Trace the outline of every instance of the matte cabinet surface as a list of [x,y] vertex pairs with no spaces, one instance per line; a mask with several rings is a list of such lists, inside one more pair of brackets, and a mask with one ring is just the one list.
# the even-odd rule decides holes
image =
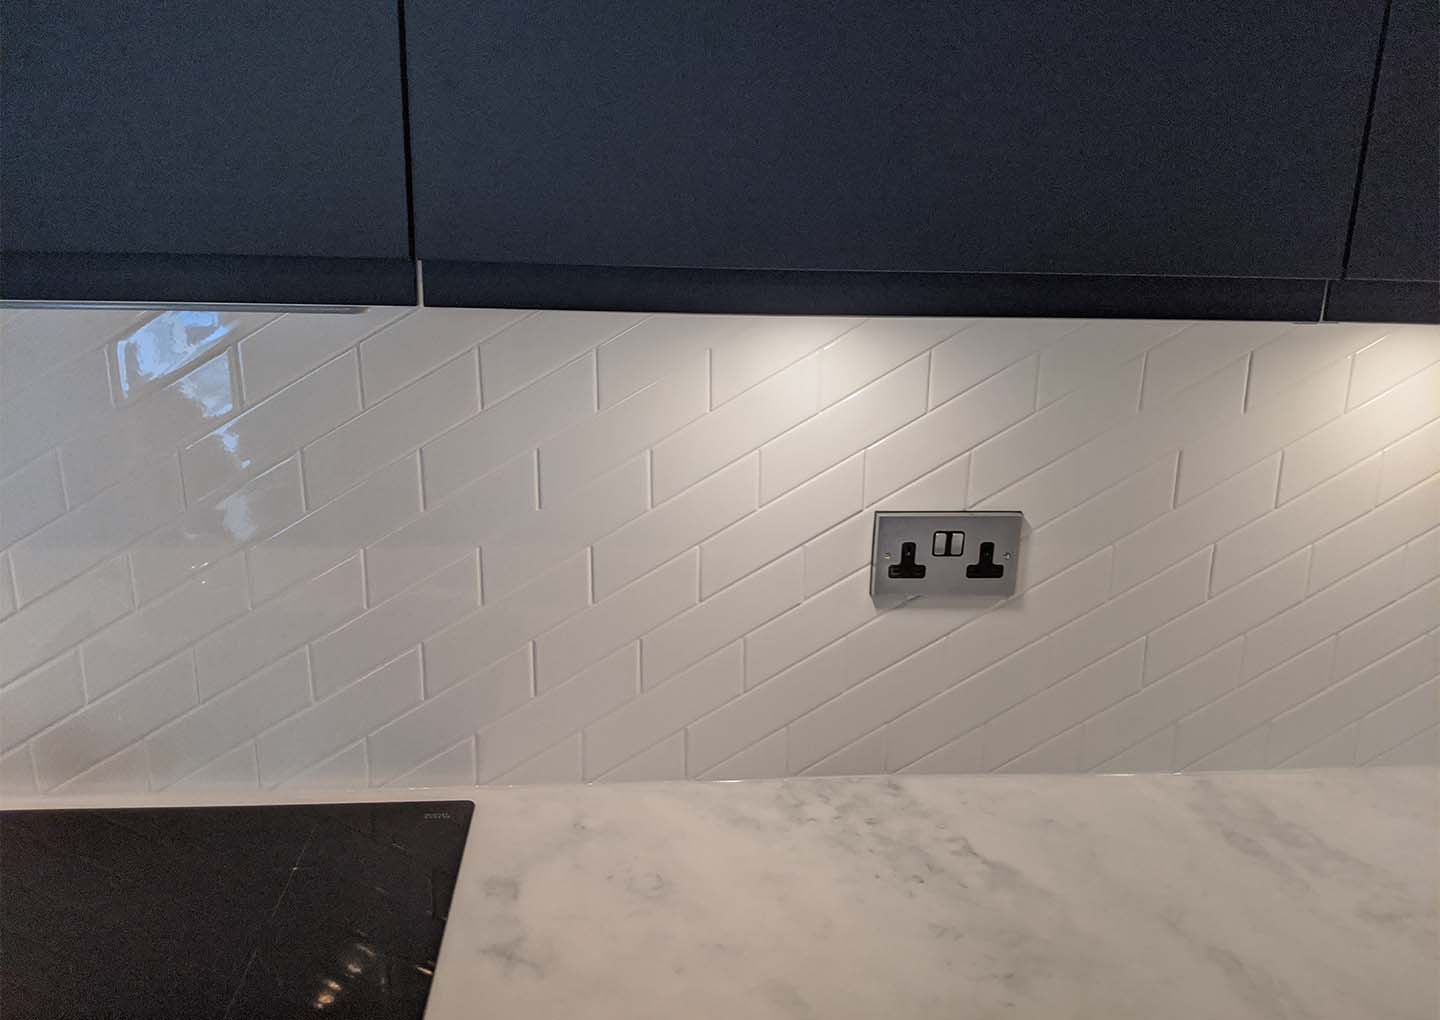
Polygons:
[[1365,280],[1440,280],[1440,6],[1433,0],[1392,0],[1361,184],[1347,277]]
[[[298,270],[320,288],[341,292],[359,278],[375,279],[379,269],[410,278],[403,111],[398,14],[395,0],[184,0],[5,0],[0,15],[5,48],[0,116],[0,184],[8,297],[44,296],[13,292],[37,273],[34,260],[15,253],[44,253],[40,267],[114,290],[125,281],[180,293],[195,287],[194,277],[209,277],[210,294],[249,274]],[[276,300],[275,290],[262,289],[253,299]],[[396,260],[387,267],[347,260]],[[76,297],[139,297],[93,292]],[[288,264],[279,259],[326,260]]]
[[1340,274],[1384,6],[1383,0],[1135,3],[1039,0],[889,3],[861,0],[814,4],[707,0],[679,7],[655,0],[600,5],[568,0],[537,5],[483,0],[407,0],[406,9],[417,254],[424,259],[557,265],[1327,278]]

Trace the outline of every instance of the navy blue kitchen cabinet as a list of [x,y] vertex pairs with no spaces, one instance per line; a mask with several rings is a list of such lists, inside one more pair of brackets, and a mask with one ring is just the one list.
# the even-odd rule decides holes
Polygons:
[[785,310],[785,293],[872,293],[881,305],[900,291],[938,295],[923,310],[944,310],[947,287],[994,295],[1013,287],[1026,307],[1048,274],[1067,274],[1075,304],[1102,314],[1116,277],[1145,278],[1162,307],[1169,292],[1155,278],[1267,279],[1293,317],[1317,317],[1323,279],[1340,277],[1385,0],[1121,3],[1116,0],[882,3],[876,0],[759,4],[738,0],[504,3],[499,0],[406,0],[416,252],[426,263],[427,301],[465,303],[517,294],[527,301],[562,300],[589,289],[595,301],[651,283],[660,295],[691,287],[698,303],[748,289],[765,310]]
[[243,301],[326,303],[410,303],[416,296],[408,224],[399,12],[393,0],[6,0],[0,6],[0,97],[0,298],[54,300]]
[[1433,0],[1392,0],[1360,186],[1355,226],[1346,276],[1354,280],[1440,281],[1440,6]]

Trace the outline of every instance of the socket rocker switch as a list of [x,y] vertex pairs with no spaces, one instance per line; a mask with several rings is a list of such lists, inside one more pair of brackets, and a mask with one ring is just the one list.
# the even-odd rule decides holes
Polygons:
[[918,597],[1007,596],[1015,592],[1023,514],[1016,511],[877,511],[874,516],[871,580],[871,597],[909,599]]

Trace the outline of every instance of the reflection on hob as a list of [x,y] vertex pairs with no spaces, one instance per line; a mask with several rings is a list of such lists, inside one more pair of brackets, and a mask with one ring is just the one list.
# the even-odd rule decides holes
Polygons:
[[232,1020],[334,1017],[421,1020],[474,806],[467,801],[380,804],[0,812],[0,1019],[35,1020]]

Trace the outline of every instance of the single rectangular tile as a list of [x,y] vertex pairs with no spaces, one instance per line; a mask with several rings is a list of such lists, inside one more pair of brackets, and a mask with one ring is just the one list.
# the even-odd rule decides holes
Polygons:
[[582,781],[582,739],[579,733],[570,735],[546,750],[526,760],[514,768],[500,775],[491,777],[483,781],[503,785],[550,785],[564,783],[575,784]]
[[1264,756],[1268,733],[1268,727],[1261,725],[1198,760],[1183,766],[1176,760],[1177,771],[1181,768],[1187,771],[1244,771],[1257,770],[1264,767]]
[[822,349],[819,356],[820,376],[820,406],[826,407],[856,391],[972,324],[975,320],[952,318],[897,317],[870,318]]
[[686,725],[739,694],[743,689],[743,646],[735,641],[698,662],[686,670],[589,725],[584,732],[585,778],[591,779],[605,773],[672,734],[680,735]]
[[1149,350],[1146,358],[1144,383],[1142,389],[1142,408],[1151,407],[1192,385],[1260,346],[1295,328],[1293,324],[1272,322],[1201,322],[1188,325],[1182,331]]
[[10,753],[0,754],[0,794],[13,795],[33,795],[37,790],[30,745],[25,744]]
[[[634,313],[546,310],[532,313],[482,343],[479,348],[484,405],[488,408],[527,387],[610,339],[640,323],[646,316]],[[592,376],[589,410],[594,410],[594,380]]]
[[129,552],[138,600],[143,604],[168,591],[211,564],[252,542],[262,541],[303,516],[303,493],[298,456],[293,456],[224,497],[196,503],[179,520],[139,540]]
[[865,503],[872,503],[937,466],[956,457],[1023,419],[1032,410],[1036,362],[1032,359],[1005,369],[871,446],[865,453]]
[[1160,628],[1150,635],[1147,650],[1146,683],[1151,682],[1266,621],[1303,598],[1309,554],[1302,550]]
[[351,353],[330,362],[249,409],[182,451],[181,462],[187,498],[193,504],[221,487],[231,487],[271,467],[307,443],[328,432],[360,411],[360,398],[355,356]]
[[[517,525],[534,519],[535,495],[535,466],[533,456],[524,454],[461,489],[371,545],[365,551],[368,592],[371,603],[379,603]],[[493,596],[501,594],[497,583]]]
[[708,406],[708,366],[702,351],[664,378],[542,444],[539,453],[542,506],[575,492],[587,482],[637,455],[706,413]]
[[193,665],[189,655],[181,655],[146,673],[109,696],[98,700],[36,738],[31,744],[40,787],[49,789],[73,777],[140,739],[196,704]]
[[653,452],[653,481],[655,500],[663,502],[729,463],[739,459],[813,414],[818,405],[818,359],[808,358],[767,379],[657,444]]
[[595,596],[600,599],[756,509],[758,497],[759,456],[752,454],[688,489],[595,543],[593,549],[593,561]]
[[1355,408],[1440,361],[1440,328],[1425,325],[1395,327],[1382,339],[1356,352],[1347,404],[1347,408]]
[[215,758],[310,705],[309,675],[305,652],[301,650],[292,653],[149,736],[146,745],[151,775],[158,787],[168,786]]
[[118,557],[97,567],[66,585],[28,605],[0,622],[0,684],[7,683],[77,644],[129,611],[134,606],[128,565],[124,557]]
[[1062,774],[1080,772],[1079,758],[1081,737],[1079,727],[1073,727],[988,771],[1009,774]]
[[1256,350],[1251,365],[1248,407],[1255,408],[1281,397],[1288,389],[1307,383],[1311,377],[1341,362],[1387,333],[1388,327],[1369,324],[1308,323],[1299,325]]
[[304,448],[303,463],[308,506],[319,507],[340,495],[386,464],[406,454],[479,411],[478,366],[473,355],[456,358],[381,401],[371,404],[364,412]]
[[142,745],[135,744],[115,754],[50,791],[58,797],[84,796],[102,794],[108,796],[142,794],[150,790],[145,753]]
[[1120,768],[1118,762],[1128,749],[1141,745],[1151,736],[1162,731],[1170,735],[1166,741],[1165,767],[1169,768],[1170,752],[1173,746],[1173,724],[1183,717],[1217,700],[1238,686],[1244,639],[1236,638],[1099,713],[1084,723],[1081,762],[1083,768]]
[[709,539],[701,547],[702,596],[706,598],[727,585],[798,546],[861,508],[862,457],[857,455],[770,503]]
[[1377,455],[1237,530],[1217,543],[1212,574],[1212,592],[1222,591],[1297,550],[1329,534],[1373,507],[1379,479],[1380,459]]
[[353,681],[464,616],[480,604],[479,575],[474,554],[466,556],[405,591],[363,613],[311,644],[312,671],[316,696],[321,698]]
[[243,558],[236,554],[217,563],[168,594],[157,599],[90,638],[80,649],[87,691],[91,699],[115,688],[142,671],[246,613],[248,606]]
[[883,771],[884,751],[884,733],[882,729],[871,732],[804,769],[801,774],[807,776],[862,776],[877,775]]
[[798,551],[773,563],[718,594],[683,612],[643,636],[642,644],[642,676],[646,689],[656,686],[725,645],[744,636],[803,600],[803,557]]
[[1433,582],[1397,599],[1371,615],[1345,628],[1339,635],[1336,657],[1336,676],[1345,676],[1382,657],[1433,627],[1440,621],[1440,582]]
[[685,734],[680,732],[641,752],[600,777],[604,782],[650,782],[686,779]]
[[844,521],[804,545],[805,574],[804,593],[807,598],[817,594],[870,562],[874,522],[874,514],[862,512]]
[[[1310,745],[1279,764],[1283,768],[1315,768],[1348,767],[1355,765],[1355,753],[1358,735],[1358,724],[1351,724]],[[1269,740],[1273,742],[1273,726]]]
[[1251,521],[1261,518],[1272,508],[1280,465],[1280,455],[1276,454],[1206,491],[1195,499],[1176,508],[1119,540],[1115,548],[1115,592],[1123,591]]
[[35,734],[83,707],[85,699],[78,654],[72,652],[34,671],[21,681],[0,689],[0,752],[6,752]]
[[1279,499],[1283,503],[1440,416],[1440,364],[1413,377],[1366,404],[1298,440],[1286,448],[1280,483]]
[[[279,782],[268,785],[307,791],[331,789],[350,790],[367,787],[368,783],[368,764],[366,758],[366,746],[363,739],[351,744]],[[257,764],[259,751],[257,742]]]
[[1237,420],[1229,421],[1184,444],[1177,501],[1183,503],[1257,462],[1262,461],[1295,440],[1341,414],[1348,375],[1348,363],[1341,362],[1282,394],[1280,398],[1252,408]]
[[536,685],[540,691],[550,690],[614,650],[635,640],[697,602],[697,556],[692,552],[681,556],[605,599],[576,614],[536,639]]
[[353,556],[340,565],[275,600],[256,609],[200,642],[195,649],[201,697],[208,699],[262,669],[286,653],[358,616],[363,610],[363,584],[359,556]]
[[19,603],[26,604],[125,548],[138,537],[184,509],[178,464],[173,454],[150,463],[127,480],[30,535],[10,548],[10,557]]
[[[1440,764],[1440,724],[1422,731],[1363,763],[1370,765],[1398,766],[1433,765]],[[1357,761],[1358,759],[1358,732],[1359,728],[1357,723]],[[0,759],[0,771],[3,771],[3,759]],[[4,776],[0,776],[1,784]]]
[[1036,584],[1150,523],[1170,509],[1177,464],[1175,455],[1165,457],[1078,507],[1031,531],[1020,552],[1020,583],[1025,586]]
[[[263,734],[257,742],[261,781],[268,788],[323,760],[379,728],[422,700],[419,650],[414,648],[369,675],[291,717]],[[341,763],[341,785],[364,786],[367,781],[363,757]]]
[[[1318,540],[1314,545],[1309,587],[1313,593],[1380,557],[1392,549],[1440,525],[1440,471],[1433,478],[1385,502],[1359,519]],[[1321,486],[1315,492],[1323,491],[1330,486]],[[1307,496],[1294,502],[1301,503]]]
[[1301,751],[1426,682],[1440,671],[1435,639],[1425,636],[1416,639],[1385,658],[1325,689],[1313,697],[1276,717],[1271,725],[1267,753],[1267,765],[1277,765],[1290,759]]
[[1245,381],[1245,363],[1241,359],[1172,398],[1159,403],[994,494],[971,502],[979,509],[1024,507],[1028,523],[1037,527],[1170,451],[1178,450],[1193,437],[1239,419],[1241,415]]
[[1171,725],[1127,748],[1112,758],[1092,768],[1091,771],[1112,774],[1130,774],[1144,772],[1168,772],[1173,770],[1173,761],[1176,727]]
[[1440,418],[1388,446],[1384,452],[1379,496],[1381,500],[1389,499],[1440,472]]
[[472,734],[454,746],[385,784],[392,787],[415,788],[440,787],[461,785],[466,786],[476,785],[476,760],[475,741]]
[[[1267,722],[1328,686],[1334,647],[1332,641],[1326,641],[1251,680],[1181,720],[1178,727],[1175,763],[1179,767],[1188,767],[1248,731]],[[1254,767],[1263,767],[1264,750],[1262,746],[1260,753],[1261,761]]]
[[368,738],[371,783],[376,785],[388,782],[465,737],[482,729],[528,702],[531,690],[530,657],[527,650],[521,650],[432,697],[372,733]]
[[585,608],[588,604],[589,582],[587,557],[583,552],[569,558],[503,599],[491,602],[424,641],[425,674],[427,695],[432,696],[527,644],[535,637]]
[[753,629],[746,637],[747,687],[752,687],[798,662],[821,648],[838,640],[875,616],[877,611],[870,597],[868,571],[859,571],[770,622]]
[[166,788],[177,791],[195,791],[208,793],[215,791],[259,791],[260,787],[257,758],[253,741],[249,741],[222,755]]
[[621,648],[559,686],[542,694],[478,734],[478,778],[481,783],[488,782],[564,740],[634,697],[638,687],[638,649],[632,644]]
[[126,333],[156,314],[152,312],[109,309],[34,309],[19,312],[0,323],[0,360],[4,365],[4,374],[0,381],[0,396],[8,398],[54,370],[66,366],[80,356],[101,348],[112,338]]
[[589,356],[573,362],[502,401],[487,403],[485,410],[422,446],[426,502],[433,504],[522,453],[536,448],[545,440],[594,416],[594,360]]
[[335,356],[355,346],[362,340],[411,312],[410,308],[378,306],[353,314],[294,313],[283,315],[239,342],[237,349],[246,405],[253,404],[274,393]]
[[67,444],[60,452],[71,506],[86,501],[105,488],[129,477],[137,466],[163,452],[168,452],[206,432],[235,410],[230,359],[222,353],[167,386],[106,417],[95,429]]
[[106,355],[101,351],[95,350],[52,372],[0,403],[0,476],[8,475],[38,456],[93,427],[95,422],[111,412]]
[[231,344],[274,320],[276,314],[268,312],[248,312],[220,308],[216,309],[179,309],[162,312],[132,330],[128,330],[106,346],[113,359],[112,392],[117,406],[134,401],[153,389],[156,383],[218,350],[221,344]]
[[1062,337],[1085,327],[1085,320],[1063,319],[981,319],[937,347],[932,354],[930,406],[934,407],[1055,343]]
[[808,355],[860,325],[864,320],[855,318],[780,316],[763,316],[742,331],[727,337],[711,350],[711,408],[717,408]]
[[1440,723],[1440,680],[1432,680],[1370,714],[1360,721],[1357,743],[1357,761],[1368,762],[1416,735]]
[[[955,774],[972,773],[981,771],[983,744],[983,729],[976,728],[919,759],[906,765],[901,771],[907,774]],[[891,734],[887,731],[887,755],[890,755],[889,739]],[[887,767],[894,768],[888,762],[892,759],[887,758]]]
[[636,458],[564,498],[556,499],[537,511],[509,515],[505,529],[486,541],[482,564],[486,600],[499,598],[525,584],[552,565],[613,532],[645,512],[647,499],[645,459]]
[[761,448],[761,503],[767,503],[848,457],[856,450],[883,438],[924,413],[929,365],[924,357],[913,360],[776,438]]
[[0,547],[7,546],[61,515],[66,510],[57,453],[50,452],[0,481]]
[[1188,324],[1182,321],[1106,320],[1086,324],[1060,338],[1044,350],[1039,359],[1038,406],[1044,407],[1068,393],[1102,383],[1118,369],[1181,331]]
[[420,308],[360,343],[358,347],[359,363],[367,408],[468,349],[472,348],[528,314],[521,310]]
[[354,488],[308,515],[292,517],[293,523],[246,551],[254,599],[259,604],[294,584],[321,573],[364,546],[388,534],[421,511],[419,457],[412,455],[378,470]]
[[1274,666],[1304,649],[1393,601],[1403,592],[1404,566],[1402,551],[1397,551],[1256,626],[1246,636],[1244,675],[1247,679]]
[[976,447],[971,456],[971,499],[990,495],[1137,414],[1142,361],[1138,358],[1119,367],[1108,377],[1085,389],[1071,393]]
[[781,730],[760,739],[722,762],[701,773],[690,762],[687,749],[687,774],[692,778],[701,778],[709,780],[727,780],[777,778],[788,774],[787,759],[786,732]]
[[740,316],[663,314],[651,316],[603,345],[597,350],[599,407],[604,411],[665,377],[686,372],[698,360],[708,360],[703,353],[755,323],[756,319]]

